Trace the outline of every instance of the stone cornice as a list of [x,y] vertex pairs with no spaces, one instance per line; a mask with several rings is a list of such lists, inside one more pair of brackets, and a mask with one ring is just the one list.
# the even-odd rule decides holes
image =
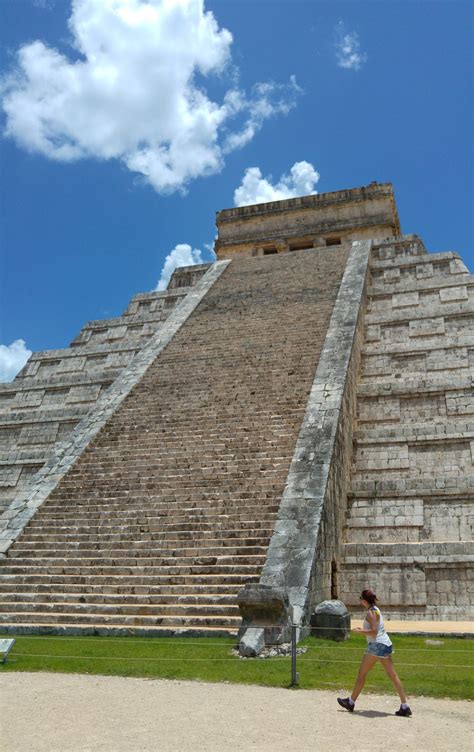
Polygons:
[[218,223],[245,219],[265,215],[311,208],[320,208],[343,203],[354,203],[387,196],[392,199],[392,207],[395,223],[399,226],[399,220],[393,197],[392,183],[373,183],[365,187],[344,190],[300,197],[265,203],[225,209],[215,213]]

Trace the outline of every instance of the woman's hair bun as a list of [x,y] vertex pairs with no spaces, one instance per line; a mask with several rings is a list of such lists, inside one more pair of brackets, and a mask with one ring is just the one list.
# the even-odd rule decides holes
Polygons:
[[371,605],[372,605],[377,601],[377,597],[375,593],[370,589],[364,589],[361,594],[361,598]]

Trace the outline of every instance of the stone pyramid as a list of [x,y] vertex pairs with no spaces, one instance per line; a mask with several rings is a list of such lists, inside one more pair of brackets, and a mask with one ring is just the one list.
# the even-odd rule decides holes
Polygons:
[[388,617],[466,619],[473,613],[472,542],[474,481],[474,281],[456,252],[429,254],[416,235],[401,235],[391,184],[374,184],[361,188],[227,210],[217,214],[216,263],[176,270],[166,291],[135,295],[122,317],[87,323],[68,349],[34,353],[14,382],[0,386],[0,631],[24,633],[147,634],[236,632],[241,626],[257,626],[269,618],[268,602],[280,598],[280,621],[295,621],[304,631],[315,603],[336,596],[352,606],[365,585],[377,590]]

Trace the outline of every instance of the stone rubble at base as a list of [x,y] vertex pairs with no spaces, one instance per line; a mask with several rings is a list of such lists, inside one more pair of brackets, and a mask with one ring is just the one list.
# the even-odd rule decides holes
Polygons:
[[[256,658],[260,660],[264,660],[277,657],[286,657],[291,655],[291,642],[275,645],[263,646],[253,653],[246,654],[237,648],[232,649],[232,654],[237,657],[243,660],[247,659]],[[307,651],[307,647],[296,647],[296,655],[304,655]]]

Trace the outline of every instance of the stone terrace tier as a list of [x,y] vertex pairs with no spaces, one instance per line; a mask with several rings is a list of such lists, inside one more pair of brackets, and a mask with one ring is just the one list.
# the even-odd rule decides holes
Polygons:
[[135,294],[123,315],[115,318],[88,322],[67,349],[35,352],[13,382],[0,385],[0,514],[5,511],[13,500],[33,483],[37,472],[51,456],[53,451],[68,437],[72,430],[94,407],[99,397],[112,383],[186,295],[188,291],[205,272],[208,264],[176,270],[167,291]]
[[473,548],[474,507],[474,280],[456,253],[427,254],[420,240],[415,235],[380,243],[373,252],[360,381],[358,388],[358,423],[355,438],[351,506],[348,515],[341,582],[341,597],[350,605],[356,605],[361,588],[372,586],[381,597],[384,609],[395,618],[471,619],[474,605]]
[[317,364],[348,255],[346,246],[328,250],[312,250],[259,258],[235,258],[195,310],[48,498],[0,563],[2,582],[0,593],[1,624],[4,628],[94,630],[236,629],[241,621],[233,598],[244,583],[257,580],[262,567]]

